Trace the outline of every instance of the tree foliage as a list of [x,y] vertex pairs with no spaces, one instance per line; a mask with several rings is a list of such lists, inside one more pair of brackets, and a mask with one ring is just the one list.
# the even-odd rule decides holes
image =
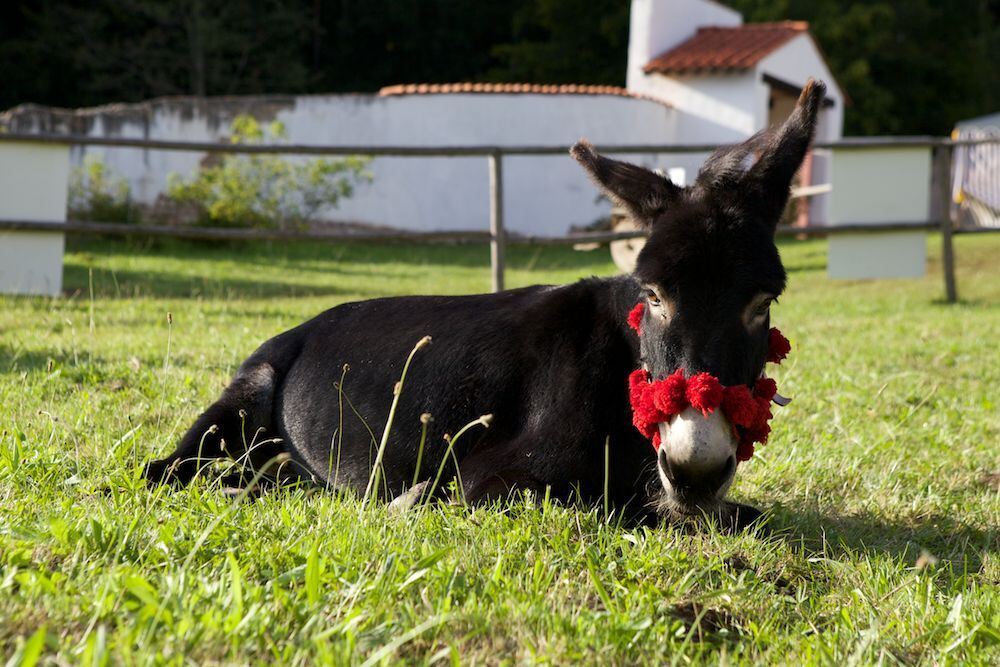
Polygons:
[[512,31],[508,42],[495,45],[490,51],[499,62],[486,74],[489,80],[549,83],[586,83],[624,85],[629,25],[629,4],[620,0],[538,0],[523,4],[511,17]]
[[[627,50],[629,1],[621,0],[248,0],[9,0],[0,6],[0,109],[27,101],[71,107],[178,94],[234,94],[374,91],[385,85],[406,82],[497,81],[623,85]],[[995,111],[1000,105],[1000,0],[728,0],[749,21],[807,19],[837,78],[854,102],[847,112],[847,133],[946,133],[958,119]]]
[[252,0],[231,3],[223,0],[52,0],[3,3],[0,16],[0,62],[15,64],[0,69],[1,106],[28,101],[67,106],[91,105],[119,101],[137,101],[155,96],[183,94],[212,95],[307,91],[308,66],[302,61],[300,43],[306,20],[301,8],[280,0]]

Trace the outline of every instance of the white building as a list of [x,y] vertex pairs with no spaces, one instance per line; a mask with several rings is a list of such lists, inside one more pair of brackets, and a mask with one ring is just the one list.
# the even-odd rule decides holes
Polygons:
[[[633,0],[626,87],[519,84],[406,84],[387,87],[375,94],[195,98],[169,97],[138,103],[69,110],[23,105],[0,114],[0,126],[12,132],[44,132],[189,141],[224,141],[232,118],[241,112],[284,122],[291,143],[388,146],[491,146],[566,145],[584,136],[596,144],[701,144],[739,141],[785,117],[810,75],[827,81],[829,93],[819,128],[819,140],[840,138],[845,99],[804,23],[743,24],[740,14],[710,0]],[[327,217],[412,230],[483,230],[488,228],[488,176],[486,159],[474,158],[378,158],[370,165],[376,179]],[[567,155],[510,157],[504,160],[506,225],[510,231],[538,235],[563,234],[572,225],[584,225],[607,213],[609,204],[599,198],[579,167]],[[110,167],[130,181],[134,198],[149,205],[157,200],[171,172],[191,173],[206,156],[199,154],[149,150],[89,147],[73,149],[73,163],[81,162],[85,154],[99,153]],[[659,168],[685,167],[690,181],[705,155],[631,155],[628,159]],[[820,183],[826,178],[824,160],[817,158],[805,178]],[[822,199],[813,204],[814,217],[822,221]]]

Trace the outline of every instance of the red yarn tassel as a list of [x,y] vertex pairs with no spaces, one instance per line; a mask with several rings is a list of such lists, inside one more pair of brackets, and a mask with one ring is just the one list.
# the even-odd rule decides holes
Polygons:
[[724,391],[723,386],[718,379],[708,373],[695,374],[688,382],[686,396],[691,405],[705,416],[711,413],[722,403]]
[[787,356],[791,349],[790,341],[776,328],[769,329],[769,337],[768,341],[769,347],[767,358],[768,362],[779,364]]
[[637,334],[641,334],[641,325],[644,314],[645,306],[645,302],[638,302],[630,312],[627,320],[629,325]]

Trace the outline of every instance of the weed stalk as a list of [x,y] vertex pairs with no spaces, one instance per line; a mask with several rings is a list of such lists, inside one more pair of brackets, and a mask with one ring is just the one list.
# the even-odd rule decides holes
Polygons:
[[386,423],[365,492],[362,499],[361,510],[363,512],[379,479],[385,451],[408,370],[413,358],[418,351],[431,343],[431,336],[425,336],[416,344],[409,354],[405,363],[399,380],[394,387],[393,398]]

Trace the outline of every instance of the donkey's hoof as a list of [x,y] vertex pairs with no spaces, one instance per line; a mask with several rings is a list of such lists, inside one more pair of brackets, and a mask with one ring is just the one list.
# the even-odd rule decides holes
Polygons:
[[142,475],[148,484],[153,485],[158,485],[169,481],[171,462],[167,460],[154,460],[145,465]]
[[751,506],[737,503],[728,503],[728,508],[729,512],[725,522],[725,526],[728,531],[734,533],[742,532],[748,530],[755,530],[766,532],[766,517],[762,511]]
[[156,486],[169,483],[175,485],[182,486],[188,483],[193,476],[186,466],[182,466],[180,461],[168,459],[150,461],[145,467],[142,474],[148,485],[152,486]]

